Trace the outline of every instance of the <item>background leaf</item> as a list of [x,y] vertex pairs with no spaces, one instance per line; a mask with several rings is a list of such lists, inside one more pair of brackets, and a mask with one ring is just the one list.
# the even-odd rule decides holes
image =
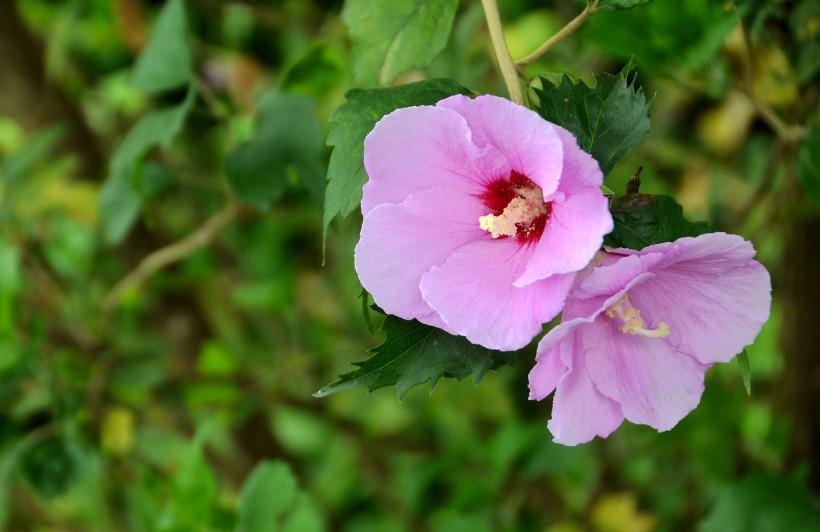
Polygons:
[[150,92],[161,92],[186,85],[193,78],[193,68],[188,36],[187,20],[183,0],[169,0],[159,14],[148,43],[138,58],[132,72],[131,82],[134,87]]
[[820,128],[815,127],[810,130],[799,151],[797,158],[797,176],[805,191],[807,199],[820,212]]
[[228,157],[226,168],[227,177],[239,200],[261,209],[267,208],[270,202],[281,194],[287,184],[287,169],[292,168],[297,171],[306,187],[320,199],[322,195],[322,176],[324,169],[324,134],[315,117],[312,101],[302,96],[271,93],[264,96],[260,104],[256,125],[256,132],[253,139],[238,146]]
[[243,485],[240,496],[237,520],[237,528],[239,532],[260,532],[284,530],[288,532],[313,532],[323,530],[324,526],[316,507],[309,498],[299,490],[296,480],[290,468],[284,461],[263,461],[257,465]]
[[705,222],[690,222],[683,217],[683,209],[672,197],[662,195],[628,194],[613,201],[610,209],[615,226],[614,230],[604,238],[604,245],[611,247],[622,247],[638,250],[657,243],[670,242],[682,237],[695,236],[711,232],[711,227]]
[[598,162],[604,174],[608,174],[617,161],[649,134],[649,106],[642,89],[635,87],[634,82],[628,79],[629,65],[619,74],[597,78],[595,86],[591,88],[582,81],[573,82],[568,76],[564,75],[559,85],[555,85],[542,76],[542,89],[534,89],[540,103],[535,109],[542,117],[567,129],[577,137],[580,147],[592,155]]
[[618,10],[629,9],[638,5],[648,3],[652,0],[602,0],[599,4],[600,9],[611,10]]
[[451,335],[437,328],[422,324],[416,320],[407,321],[388,315],[381,328],[386,334],[386,339],[381,345],[371,350],[375,355],[366,361],[353,363],[361,369],[343,375],[314,395],[321,397],[340,391],[362,386],[371,391],[396,384],[399,398],[403,397],[410,388],[429,381],[432,391],[441,377],[451,377],[460,380],[472,374],[474,382],[478,383],[489,370],[493,370],[503,365],[513,366],[517,360],[517,352],[504,352],[487,349],[471,343],[463,337]]
[[175,106],[153,111],[143,116],[129,131],[112,156],[109,175],[100,192],[98,207],[102,223],[104,239],[107,244],[117,244],[123,239],[137,218],[144,195],[139,192],[143,189],[142,172],[143,161],[149,150],[158,145],[167,148],[181,130],[195,99],[195,91],[190,88],[184,101]]
[[341,15],[348,29],[353,48],[354,73],[356,82],[367,86],[388,84],[400,73],[414,66],[425,66],[441,52],[447,42],[459,0],[347,0]]
[[333,125],[327,140],[328,145],[333,146],[327,174],[328,182],[325,198],[323,223],[325,232],[331,220],[337,215],[345,216],[360,205],[362,194],[362,188],[367,179],[363,163],[363,140],[380,118],[398,108],[416,105],[431,105],[449,96],[456,94],[467,94],[471,92],[454,81],[443,79],[432,79],[389,88],[368,90],[354,89],[346,94],[347,102],[338,108],[330,118]]

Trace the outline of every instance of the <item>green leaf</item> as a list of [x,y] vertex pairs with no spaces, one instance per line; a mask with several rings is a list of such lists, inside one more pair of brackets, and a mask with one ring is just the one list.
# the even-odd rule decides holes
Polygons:
[[725,489],[717,498],[713,507],[699,529],[706,532],[728,531],[761,532],[775,531],[806,532],[820,530],[820,514],[810,492],[798,482],[787,477],[770,473],[754,473]]
[[705,222],[690,222],[683,217],[683,209],[673,198],[663,195],[628,194],[612,201],[610,210],[613,217],[615,229],[604,238],[604,245],[615,248],[620,247],[638,250],[657,243],[670,242],[682,237],[695,236],[711,232],[711,227]]
[[368,179],[363,164],[363,141],[378,120],[387,114],[399,108],[417,105],[432,105],[442,99],[457,94],[470,94],[470,91],[453,81],[445,79],[432,79],[389,88],[365,90],[353,89],[346,94],[347,102],[339,107],[331,117],[332,127],[327,142],[333,149],[328,168],[327,178],[328,182],[325,196],[323,225],[325,234],[330,221],[337,215],[346,216],[360,205],[362,194],[362,187]]
[[810,130],[808,135],[803,142],[797,156],[797,176],[806,193],[806,197],[816,210],[820,211],[820,128],[815,127]]
[[688,0],[684,2],[662,1],[651,2],[637,9],[622,10],[617,12],[600,11],[588,20],[583,29],[583,41],[596,44],[608,55],[635,61],[646,69],[668,72],[678,69],[693,69],[701,67],[713,59],[724,43],[727,36],[737,25],[742,10],[731,4],[710,0]]
[[400,73],[415,66],[425,66],[440,53],[446,44],[458,5],[458,0],[347,0],[342,11],[342,19],[347,26],[352,45],[355,78],[357,83],[371,86],[378,84],[383,85],[389,83]]
[[121,242],[136,220],[142,201],[148,196],[144,193],[153,190],[153,179],[146,184],[143,180],[143,161],[150,150],[156,146],[168,147],[181,130],[195,99],[195,91],[190,88],[184,101],[175,106],[152,111],[144,116],[133,126],[112,156],[108,177],[100,192],[98,207],[102,224],[105,242],[112,245]]
[[542,117],[567,129],[577,137],[580,147],[592,155],[598,162],[606,176],[618,160],[637,144],[648,136],[650,123],[649,118],[649,105],[642,89],[634,87],[634,78],[629,80],[630,65],[619,74],[598,78],[594,87],[589,87],[582,81],[573,82],[566,74],[557,86],[542,77],[542,89],[534,89],[539,99],[539,105],[535,109]]
[[261,209],[266,209],[271,201],[279,197],[287,185],[287,172],[290,167],[297,171],[306,187],[320,199],[323,192],[322,174],[324,169],[323,144],[324,135],[321,127],[315,117],[312,100],[303,96],[269,93],[261,100],[256,125],[256,132],[253,139],[240,145],[228,156],[226,167],[227,177],[239,200]]
[[25,144],[21,150],[6,158],[0,166],[0,180],[10,183],[15,182],[25,177],[55,149],[58,144],[64,137],[68,130],[65,124],[58,123],[32,136]]
[[184,86],[193,78],[193,67],[188,37],[188,28],[183,0],[169,0],[162,9],[156,21],[148,43],[137,59],[131,77],[131,84],[135,87],[152,93],[164,91]]
[[652,0],[602,0],[599,4],[599,8],[612,11],[617,10],[629,9],[638,5],[648,3]]
[[368,391],[396,384],[399,398],[403,397],[410,388],[429,381],[431,392],[442,377],[450,377],[460,380],[472,374],[476,385],[489,370],[493,370],[503,365],[513,366],[517,359],[517,352],[504,352],[491,350],[471,343],[463,337],[451,335],[437,328],[422,324],[416,320],[407,321],[388,315],[381,328],[386,334],[386,339],[381,345],[371,350],[376,355],[364,361],[353,363],[360,368],[344,375],[315,394],[318,398],[356,387],[367,387]]
[[69,449],[68,444],[64,438],[56,436],[47,439],[34,446],[22,457],[21,466],[25,477],[40,497],[44,499],[50,499],[63,494],[72,486],[77,477],[75,459]]
[[216,482],[214,474],[205,457],[203,449],[208,430],[200,428],[192,442],[179,450],[175,473],[171,482],[170,498],[159,519],[157,528],[162,531],[193,530],[205,530],[211,521],[213,501],[216,495]]
[[751,396],[751,371],[747,351],[744,349],[741,353],[737,355],[736,359],[740,368],[744,386],[747,392],[747,395]]
[[265,461],[255,467],[253,471],[242,487],[238,510],[238,532],[257,532],[274,531],[278,529],[280,518],[294,506],[297,501],[298,488],[296,480],[286,463]]

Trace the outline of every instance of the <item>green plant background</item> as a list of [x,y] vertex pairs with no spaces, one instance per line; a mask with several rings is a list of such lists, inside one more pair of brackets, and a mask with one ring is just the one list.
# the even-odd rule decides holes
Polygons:
[[[650,136],[613,166],[606,185],[620,195],[638,166],[643,166],[643,192],[674,195],[688,216],[752,239],[775,282],[772,317],[749,352],[753,394],[747,396],[736,364],[712,368],[700,406],[669,433],[626,424],[606,440],[571,448],[553,444],[546,428],[551,403],[527,401],[526,378],[534,356],[532,348],[481,381],[442,379],[431,394],[429,386],[412,387],[400,402],[394,389],[353,389],[321,398],[312,396],[384,339],[366,326],[352,256],[361,220],[355,205],[333,204],[322,222],[326,168],[352,164],[324,143],[339,146],[351,130],[329,120],[350,89],[444,77],[476,92],[504,95],[478,1],[397,1],[417,29],[389,51],[367,49],[376,29],[394,33],[395,17],[381,22],[367,13],[385,2],[317,0],[65,0],[11,0],[33,46],[20,45],[31,69],[40,70],[38,107],[19,110],[14,85],[0,85],[0,379],[0,524],[11,530],[466,530],[818,530],[817,500],[804,485],[813,457],[790,455],[792,417],[783,400],[784,357],[777,340],[784,307],[777,290],[783,271],[784,209],[812,209],[820,186],[816,129],[807,138],[795,169],[786,164],[766,169],[778,137],[735,90],[743,80],[741,17],[754,45],[752,91],[778,113],[816,122],[817,68],[816,42],[820,20],[810,0],[739,3],[658,0],[623,11],[600,11],[580,30],[527,70],[558,82],[565,73],[591,84],[605,72],[616,74],[632,59],[639,84],[652,102]],[[526,55],[583,8],[582,1],[500,1],[505,30],[514,58]],[[149,253],[186,237],[234,201],[233,218],[203,246],[112,299],[110,290]],[[92,135],[80,150],[68,148],[80,122]],[[9,79],[19,63],[3,62],[0,80]],[[55,114],[42,111],[61,101]]]

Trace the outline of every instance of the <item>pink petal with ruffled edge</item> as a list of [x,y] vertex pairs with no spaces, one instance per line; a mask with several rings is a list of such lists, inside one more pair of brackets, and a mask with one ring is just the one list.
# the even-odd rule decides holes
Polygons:
[[365,289],[372,294],[375,302],[388,313],[406,319],[415,319],[449,330],[445,324],[423,299],[419,287],[422,276],[432,268],[442,263],[459,248],[469,242],[485,236],[475,221],[484,207],[474,196],[449,194],[439,187],[414,194],[398,205],[383,204],[373,209],[365,216],[360,239],[355,251],[355,268]]
[[484,237],[463,246],[441,265],[423,276],[420,287],[425,300],[442,318],[450,328],[473,342],[492,349],[513,350],[524,347],[541,331],[542,325],[559,313],[575,274],[557,275],[521,288],[514,287],[513,282],[529,259],[530,246],[521,246],[513,239],[491,240],[488,234]]
[[511,165],[511,169],[528,178],[541,188],[545,198],[556,190],[562,173],[563,157],[563,145],[556,131],[556,126],[546,121],[533,111],[500,97],[489,95],[480,96],[473,99],[462,95],[455,95],[438,102],[436,107],[454,110],[464,117],[472,133],[472,140],[475,145],[482,148],[490,146],[502,154]]
[[581,324],[571,332],[557,348],[561,351],[562,360],[571,368],[560,379],[553,401],[552,417],[548,423],[548,427],[553,436],[554,441],[566,445],[575,445],[590,441],[596,436],[607,437],[621,424],[624,418],[619,405],[599,392],[589,377],[584,364],[583,352],[578,349],[575,344],[577,337],[589,324]]
[[369,179],[363,188],[362,211],[364,215],[379,204],[399,204],[412,193],[439,187],[454,195],[480,195],[485,189],[486,184],[510,175],[511,169],[505,158],[492,146],[479,148],[472,141],[472,135],[464,118],[454,111],[430,106],[421,106],[399,109],[382,118],[364,140],[364,163]]
[[[657,272],[657,277],[630,292],[633,305],[644,313],[650,312],[668,325],[670,331],[666,341],[705,364],[729,361],[745,347],[752,343],[769,316],[771,301],[771,281],[767,270],[755,260],[753,246],[738,236],[721,233],[713,233],[693,238],[684,238],[675,242],[666,265]],[[661,251],[657,245],[642,250],[652,252]]]
[[[704,388],[704,374],[709,367],[678,351],[664,339],[631,334],[621,331],[617,319],[601,315],[578,335],[578,352],[582,353],[587,370],[598,391],[618,403],[625,417],[632,422],[649,425],[660,431],[669,430],[698,405]],[[641,311],[647,328],[657,327],[659,320]]]

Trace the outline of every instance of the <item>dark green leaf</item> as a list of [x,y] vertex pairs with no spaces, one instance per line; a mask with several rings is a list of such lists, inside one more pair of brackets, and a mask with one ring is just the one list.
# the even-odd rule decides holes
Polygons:
[[153,185],[147,183],[143,188],[143,161],[148,152],[157,145],[168,147],[180,131],[193,104],[195,92],[190,88],[185,100],[176,106],[152,111],[145,115],[133,126],[112,156],[108,178],[101,189],[98,206],[103,228],[104,240],[109,244],[119,243],[125,236],[137,218],[143,198],[141,191],[146,190],[150,191]]
[[395,87],[368,90],[354,89],[346,94],[347,102],[338,108],[330,118],[333,125],[327,140],[327,144],[334,147],[330,160],[327,176],[328,182],[325,196],[323,225],[325,232],[331,220],[337,215],[345,216],[357,208],[361,201],[363,184],[368,180],[363,163],[363,140],[381,117],[399,108],[417,105],[432,105],[442,99],[455,94],[470,94],[469,90],[450,80],[442,79],[432,79]]
[[743,382],[745,388],[747,392],[747,395],[751,396],[751,370],[747,352],[746,352],[745,348],[741,353],[737,355],[736,359],[740,368]]
[[542,88],[535,91],[539,99],[539,105],[535,110],[548,121],[561,125],[577,137],[580,147],[592,155],[598,162],[604,174],[608,174],[616,162],[632,148],[648,136],[650,122],[648,113],[650,104],[646,99],[642,89],[635,87],[634,82],[628,79],[630,67],[626,67],[619,75],[607,75],[597,79],[594,87],[590,88],[582,81],[573,82],[566,74],[557,86],[542,77]]
[[629,9],[638,5],[648,3],[652,0],[601,0],[598,6],[602,9],[614,11],[614,10],[618,10]]
[[357,83],[370,86],[389,83],[400,73],[415,66],[424,66],[437,56],[446,44],[458,5],[458,0],[346,0],[341,17],[348,28],[353,50],[354,72]]
[[76,466],[75,461],[64,438],[60,437],[51,437],[34,446],[23,456],[21,465],[23,473],[38,495],[44,499],[50,499],[67,492],[76,479]]
[[597,45],[609,55],[629,60],[633,59],[644,68],[668,71],[677,68],[691,69],[701,67],[713,58],[724,44],[726,37],[737,25],[742,10],[732,5],[712,0],[688,0],[684,2],[662,1],[651,2],[636,9],[614,12],[600,11],[588,20],[584,27],[584,39]]
[[183,0],[169,0],[160,12],[153,29],[149,42],[139,56],[132,72],[131,83],[137,88],[150,92],[160,92],[184,86],[189,83],[193,76],[193,70],[191,54],[188,38],[187,20]]
[[320,125],[315,118],[312,100],[302,96],[269,93],[260,102],[255,135],[253,139],[238,146],[229,156],[226,167],[227,176],[239,200],[263,210],[283,192],[287,184],[287,170],[292,167],[299,173],[303,182],[313,193],[321,198],[322,190],[322,174],[324,166],[323,147],[324,134]]
[[610,209],[616,227],[604,240],[605,245],[611,247],[622,247],[638,250],[654,244],[673,241],[681,237],[694,236],[712,232],[711,227],[705,222],[690,222],[683,217],[683,209],[672,197],[662,195],[628,194],[613,201]]
[[488,370],[493,370],[503,365],[514,365],[517,359],[517,352],[505,352],[490,350],[471,343],[462,337],[451,335],[437,328],[422,324],[415,320],[407,321],[388,315],[381,328],[386,334],[386,339],[381,345],[371,350],[375,355],[365,361],[354,363],[359,369],[344,375],[315,394],[319,398],[336,392],[357,387],[365,387],[370,391],[396,384],[399,398],[403,397],[410,388],[429,381],[431,391],[442,377],[450,377],[460,380],[472,374],[474,382],[478,383]]
[[724,490],[718,497],[713,507],[701,526],[703,532],[720,531],[767,532],[774,531],[805,532],[820,530],[820,515],[810,493],[799,483],[787,477],[768,473],[755,473]]
[[253,471],[242,487],[238,510],[238,532],[262,532],[279,530],[279,519],[293,507],[297,500],[298,491],[297,482],[289,468],[284,462],[276,462],[264,461],[255,467]]
[[803,187],[806,193],[807,200],[820,212],[820,128],[815,127],[811,129],[808,135],[802,144],[797,157],[797,176]]

